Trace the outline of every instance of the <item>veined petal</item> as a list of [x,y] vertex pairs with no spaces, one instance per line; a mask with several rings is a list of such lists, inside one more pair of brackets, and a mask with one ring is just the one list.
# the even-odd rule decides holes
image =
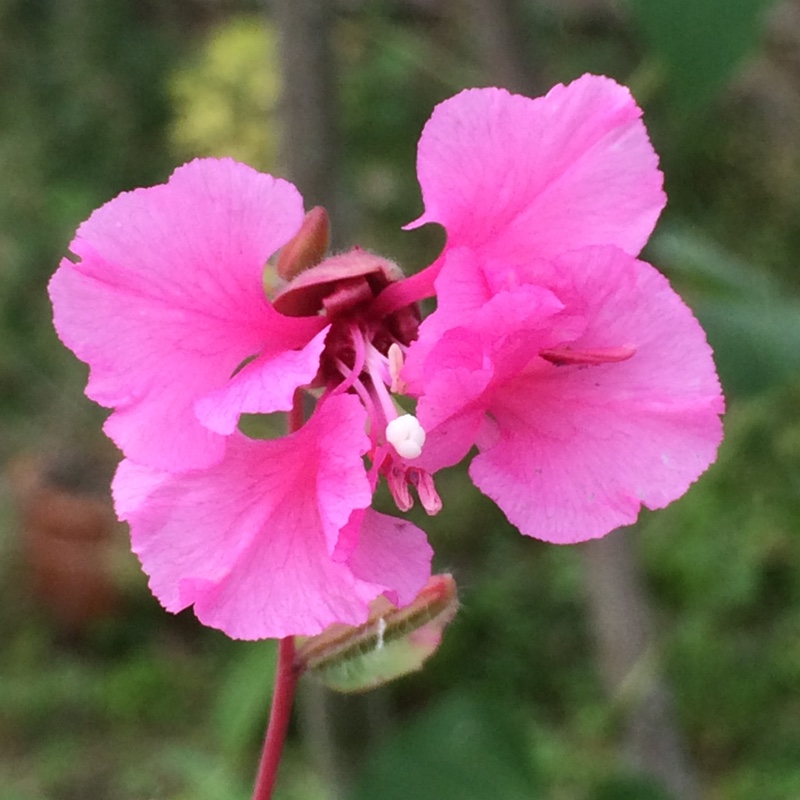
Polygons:
[[[563,289],[564,276],[558,275],[552,263],[535,259],[523,266],[505,263],[489,256],[481,257],[469,248],[454,248],[445,252],[442,269],[435,281],[439,300],[437,308],[420,326],[418,339],[412,343],[406,356],[402,377],[412,394],[427,392],[450,362],[464,367],[467,343],[472,338],[465,331],[479,332],[479,341],[470,343],[475,358],[491,351],[494,359],[529,361],[548,341],[554,344],[574,339],[584,327],[583,318],[571,308],[567,313],[556,289]],[[537,330],[541,335],[532,337]]]
[[482,344],[477,333],[464,329],[456,329],[447,333],[434,353],[441,356],[443,367],[429,383],[417,406],[417,415],[427,434],[426,446],[418,462],[419,466],[431,473],[460,461],[474,445],[486,411],[485,394],[494,376],[494,368],[490,361],[484,361],[480,348]]
[[641,112],[627,89],[605,77],[585,75],[568,85],[557,85],[544,97],[531,99],[494,88],[467,90],[437,106],[419,142],[417,169],[426,211],[411,227],[434,221],[446,228],[449,246],[466,246],[502,259],[548,258],[561,252],[596,244],[612,244],[635,256],[651,233],[665,201],[657,158],[640,117]]
[[[423,531],[410,522],[367,509],[361,518],[357,544],[346,563],[359,580],[382,586],[384,592],[395,605],[403,606],[412,602],[429,578],[433,552]],[[360,512],[354,512],[352,523],[359,523]]]
[[300,431],[276,441],[254,441],[233,433],[223,460],[209,469],[174,476],[124,462],[115,480],[114,493],[119,514],[130,522],[134,549],[150,579],[150,588],[168,610],[177,611],[193,604],[199,620],[236,638],[259,638],[318,633],[334,621],[357,625],[367,617],[369,601],[387,590],[406,598],[420,589],[429,575],[430,551],[420,530],[401,522],[400,527],[373,512],[364,517],[348,560],[339,562],[331,557],[339,535],[370,503],[371,493],[361,456],[370,446],[364,430],[365,414],[356,396],[340,395],[326,399]]
[[521,392],[535,388],[539,396],[524,418],[510,419],[502,410],[492,409],[502,437],[490,448],[476,456],[468,470],[476,486],[498,504],[511,522],[525,535],[564,545],[602,536],[615,528],[634,523],[642,504],[659,509],[681,496],[715,458],[722,428],[713,401],[654,412],[645,408],[626,415],[624,410],[594,406],[590,402],[567,397],[553,385],[536,381],[535,386],[517,385]]
[[452,248],[446,253],[435,283],[438,298],[437,309],[420,324],[417,339],[409,346],[401,376],[412,394],[421,394],[425,385],[425,365],[431,351],[441,340],[443,335],[452,328],[460,327],[491,298],[491,292],[487,284],[475,251],[465,248]]
[[262,273],[268,257],[294,234],[303,220],[302,200],[294,187],[231,160],[197,160],[177,170],[167,184],[125,193],[98,209],[79,229],[71,248],[80,261],[63,260],[49,286],[58,336],[91,368],[86,394],[102,405],[116,409],[107,422],[106,430],[129,458],[159,469],[184,470],[207,466],[222,457],[223,438],[205,429],[194,415],[194,404],[198,399],[223,386],[243,360],[258,354],[271,355],[303,347],[325,324],[323,319],[290,319],[275,313],[263,293]]
[[588,367],[543,365],[497,380],[484,397],[485,408],[497,425],[497,439],[473,460],[469,473],[478,487],[498,503],[513,524],[527,535],[563,544],[601,536],[615,527],[633,522],[642,504],[658,509],[680,496],[713,461],[723,432],[719,418],[724,405],[709,346],[702,330],[689,309],[655,269],[613,248],[589,248],[555,260],[561,272],[575,276],[574,289],[582,295],[587,328],[572,344],[577,351],[624,343],[635,347],[635,355],[625,361]]
[[223,387],[198,400],[195,407],[198,419],[210,430],[228,436],[237,426],[240,415],[244,413],[266,413],[291,410],[295,388],[312,382],[319,369],[320,357],[325,345],[325,338],[329,330],[329,325],[319,333],[302,349],[262,355],[244,367]]
[[[523,533],[556,542],[572,542],[603,535],[613,528],[634,521],[641,503],[656,509],[679,497],[714,459],[721,436],[722,395],[705,335],[689,309],[655,269],[614,247],[590,247],[555,258],[547,270],[538,263],[514,271],[520,280],[547,280],[549,288],[528,282],[496,291],[480,308],[465,314],[464,327],[447,330],[426,354],[421,373],[423,391],[416,412],[427,433],[426,468],[443,466],[464,455],[474,443],[480,450],[469,471],[476,485],[494,500]],[[625,352],[625,359],[567,361],[558,366],[540,355],[554,347],[578,353]]]
[[564,311],[564,305],[549,288],[533,284],[521,284],[492,294],[472,251],[455,251],[460,257],[448,261],[437,280],[447,300],[422,324],[420,340],[410,346],[404,376],[412,390],[420,393],[417,415],[428,436],[422,457],[416,463],[431,472],[458,462],[475,443],[494,385],[523,370],[543,348],[575,337],[585,324]]

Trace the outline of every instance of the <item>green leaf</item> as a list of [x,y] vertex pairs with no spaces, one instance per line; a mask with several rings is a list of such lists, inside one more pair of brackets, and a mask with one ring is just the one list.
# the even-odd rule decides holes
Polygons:
[[464,695],[454,695],[441,704],[421,715],[378,751],[368,763],[350,800],[439,800],[454,798],[461,800],[486,800],[491,797],[506,800],[535,800],[543,797],[531,758],[526,748],[526,740],[516,722],[516,710],[505,705]]
[[775,298],[783,295],[782,288],[772,275],[745,261],[696,228],[685,224],[661,225],[648,246],[648,251],[656,264],[669,267],[670,273],[688,278],[695,282],[699,281],[710,288],[737,297],[770,302]]

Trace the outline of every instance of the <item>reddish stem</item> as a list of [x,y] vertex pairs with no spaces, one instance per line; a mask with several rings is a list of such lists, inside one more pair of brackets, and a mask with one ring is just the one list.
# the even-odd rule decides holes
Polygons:
[[295,648],[293,635],[279,641],[278,659],[275,683],[268,727],[252,800],[271,800],[290,719],[299,672],[294,662]]
[[[279,641],[278,658],[269,721],[252,800],[271,800],[290,719],[296,686],[300,673],[295,663],[295,653],[294,636],[287,636]],[[294,394],[293,405],[288,417],[288,430],[290,434],[298,430],[303,425],[303,391],[298,389]]]

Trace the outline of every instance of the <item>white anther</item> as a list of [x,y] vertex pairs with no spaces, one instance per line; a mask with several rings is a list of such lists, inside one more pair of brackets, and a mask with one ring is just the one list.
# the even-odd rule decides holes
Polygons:
[[410,414],[404,414],[389,422],[386,429],[386,439],[394,448],[403,459],[414,459],[420,456],[427,435],[416,417]]
[[395,342],[390,345],[387,354],[389,365],[389,372],[391,381],[390,392],[402,394],[405,392],[405,383],[400,377],[400,373],[404,364],[404,357],[403,352],[399,345]]

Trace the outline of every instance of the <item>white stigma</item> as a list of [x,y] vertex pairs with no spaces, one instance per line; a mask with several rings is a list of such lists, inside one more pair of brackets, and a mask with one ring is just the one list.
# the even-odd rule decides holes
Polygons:
[[386,439],[403,459],[414,459],[420,456],[427,435],[416,417],[410,414],[404,414],[389,422],[386,429]]

